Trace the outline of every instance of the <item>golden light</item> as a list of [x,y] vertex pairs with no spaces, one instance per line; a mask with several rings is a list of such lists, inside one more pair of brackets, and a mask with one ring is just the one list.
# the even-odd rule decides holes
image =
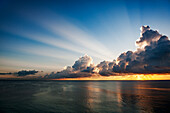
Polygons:
[[128,74],[130,75],[126,74],[124,75],[108,76],[102,76],[98,74],[94,74],[94,75],[90,77],[86,77],[72,78],[68,78],[52,79],[53,80],[170,80],[170,74]]

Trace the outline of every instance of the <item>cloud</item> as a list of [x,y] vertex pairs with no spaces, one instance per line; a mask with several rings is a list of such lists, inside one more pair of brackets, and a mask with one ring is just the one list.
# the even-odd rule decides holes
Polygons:
[[141,29],[141,36],[137,42],[136,40],[136,44],[139,46],[135,52],[129,51],[121,54],[117,59],[119,61],[118,65],[114,66],[113,71],[117,72],[130,73],[170,73],[170,41],[167,36],[163,36],[163,35],[158,33],[158,31],[151,30],[149,26],[142,26]]
[[33,74],[38,73],[38,71],[34,70],[28,70],[30,71],[24,70],[20,70],[22,71],[18,71],[17,73],[14,73],[18,76],[22,76],[31,75],[35,75]]
[[99,74],[104,76],[115,75],[115,72],[113,72],[113,66],[117,65],[116,64],[116,61],[115,60],[111,62],[110,61],[106,61],[100,62],[101,63],[96,66],[97,67],[99,71],[98,72]]
[[115,60],[112,62],[108,61],[104,61],[99,64],[96,66],[94,65],[92,57],[88,56],[89,55],[84,55],[84,56],[79,58],[73,65],[74,66],[68,66],[63,70],[59,72],[53,72],[49,74],[46,75],[45,78],[70,78],[85,77],[89,77],[95,75],[93,74],[98,75],[107,76],[111,75],[115,75],[116,73],[112,71],[113,66],[116,65]]
[[11,73],[13,72],[5,73],[0,73],[0,75],[10,75],[21,76],[34,75],[40,71],[32,70],[27,70],[29,71],[25,70],[22,70],[17,72]]
[[90,56],[86,55],[80,58],[76,61],[75,62],[73,66],[72,67],[74,71],[76,71],[80,70],[80,71],[85,69],[90,66],[93,65],[93,60]]
[[63,70],[59,72],[53,72],[45,76],[45,78],[69,78],[84,77],[88,77],[92,75],[92,73],[95,73],[92,71],[95,71],[95,67],[93,63],[93,59],[89,56],[87,55],[83,55],[85,56],[81,57],[76,61],[75,62],[73,65],[74,66],[68,66]]
[[141,36],[136,42],[136,44],[140,47],[145,47],[147,45],[151,45],[149,44],[155,41],[159,40],[162,35],[158,33],[159,32],[155,30],[155,31],[150,29],[150,27],[148,26],[142,26],[141,29]]
[[13,73],[10,72],[8,73],[0,73],[0,75],[11,75]]

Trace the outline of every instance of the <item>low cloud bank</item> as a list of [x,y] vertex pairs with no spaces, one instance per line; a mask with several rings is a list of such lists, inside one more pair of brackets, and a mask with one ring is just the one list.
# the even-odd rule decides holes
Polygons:
[[148,26],[142,26],[141,29],[140,38],[136,41],[137,49],[136,51],[128,51],[121,54],[117,59],[118,64],[117,62],[116,64],[116,60],[110,61],[103,61],[98,64],[99,65],[94,65],[93,60],[90,56],[86,55],[80,58],[76,61],[75,62],[73,66],[69,66],[65,68],[65,69],[61,71],[56,73],[54,72],[51,73],[46,75],[45,78],[71,78],[84,77],[88,77],[94,75],[94,74],[104,76],[111,76],[118,75],[121,73],[127,74],[127,73],[131,74],[132,73],[147,74],[158,73],[170,73],[170,41],[168,37],[159,33],[157,30],[153,30]]
[[16,74],[18,76],[22,76],[33,75],[39,72],[35,70],[27,70],[29,71],[25,70],[21,70],[23,71],[17,71],[19,72],[13,74]]
[[40,71],[32,70],[27,70],[29,71],[25,70],[22,70],[17,72],[11,73],[12,72],[6,73],[0,73],[0,75],[10,75],[21,76],[34,75]]

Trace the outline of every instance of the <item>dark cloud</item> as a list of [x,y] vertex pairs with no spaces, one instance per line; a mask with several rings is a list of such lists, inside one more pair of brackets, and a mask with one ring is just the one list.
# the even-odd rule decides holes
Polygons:
[[0,75],[9,75],[14,74],[10,72],[8,73],[0,73]]
[[145,51],[144,56],[145,54],[144,60],[143,60],[145,64],[148,64],[145,66],[146,72],[151,73],[170,73],[170,41],[167,36],[162,36],[158,41],[153,43],[149,46],[145,47]]
[[[0,73],[0,75],[9,75],[22,76],[30,75],[34,75],[40,71],[32,70],[27,70],[29,71],[25,70],[22,70],[17,72],[11,73],[13,72],[5,73]],[[42,71],[41,70],[41,72],[42,72]]]
[[13,74],[16,74],[18,76],[22,76],[31,75],[35,75],[33,74],[38,73],[38,71],[34,70],[27,70],[29,71],[25,70],[20,71]]
[[69,78],[84,77],[88,77],[94,75],[92,74],[96,74],[104,76],[108,76],[112,75],[114,76],[122,74],[122,73],[126,75],[128,72],[128,74],[137,73],[141,74],[144,73],[144,74],[149,73],[147,74],[154,73],[170,73],[170,41],[168,37],[161,34],[160,35],[158,31],[150,29],[150,27],[148,26],[143,26],[141,27],[141,31],[140,38],[135,42],[138,47],[136,51],[128,51],[121,54],[117,59],[117,65],[115,60],[111,61],[113,62],[107,61],[103,61],[99,63],[96,67],[93,63],[93,62],[92,58],[86,55],[80,58],[76,61],[72,67],[69,66],[65,69],[61,71],[56,73],[52,72],[51,74],[45,76],[45,77],[50,78]]
[[112,62],[107,61],[99,62],[101,63],[96,66],[98,70],[98,73],[103,76],[105,76],[114,75],[115,73],[113,71],[113,66],[117,65],[116,64],[116,61],[115,60]]

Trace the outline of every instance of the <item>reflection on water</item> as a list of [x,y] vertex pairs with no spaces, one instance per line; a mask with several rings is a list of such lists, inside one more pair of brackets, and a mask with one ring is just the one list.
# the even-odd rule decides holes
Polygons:
[[80,113],[84,112],[95,113],[128,113],[166,113],[170,112],[170,108],[168,107],[170,104],[170,81],[145,81],[141,82],[129,81],[0,81],[0,113],[7,112],[22,112],[26,113],[35,112],[63,112],[67,113],[69,112]]

